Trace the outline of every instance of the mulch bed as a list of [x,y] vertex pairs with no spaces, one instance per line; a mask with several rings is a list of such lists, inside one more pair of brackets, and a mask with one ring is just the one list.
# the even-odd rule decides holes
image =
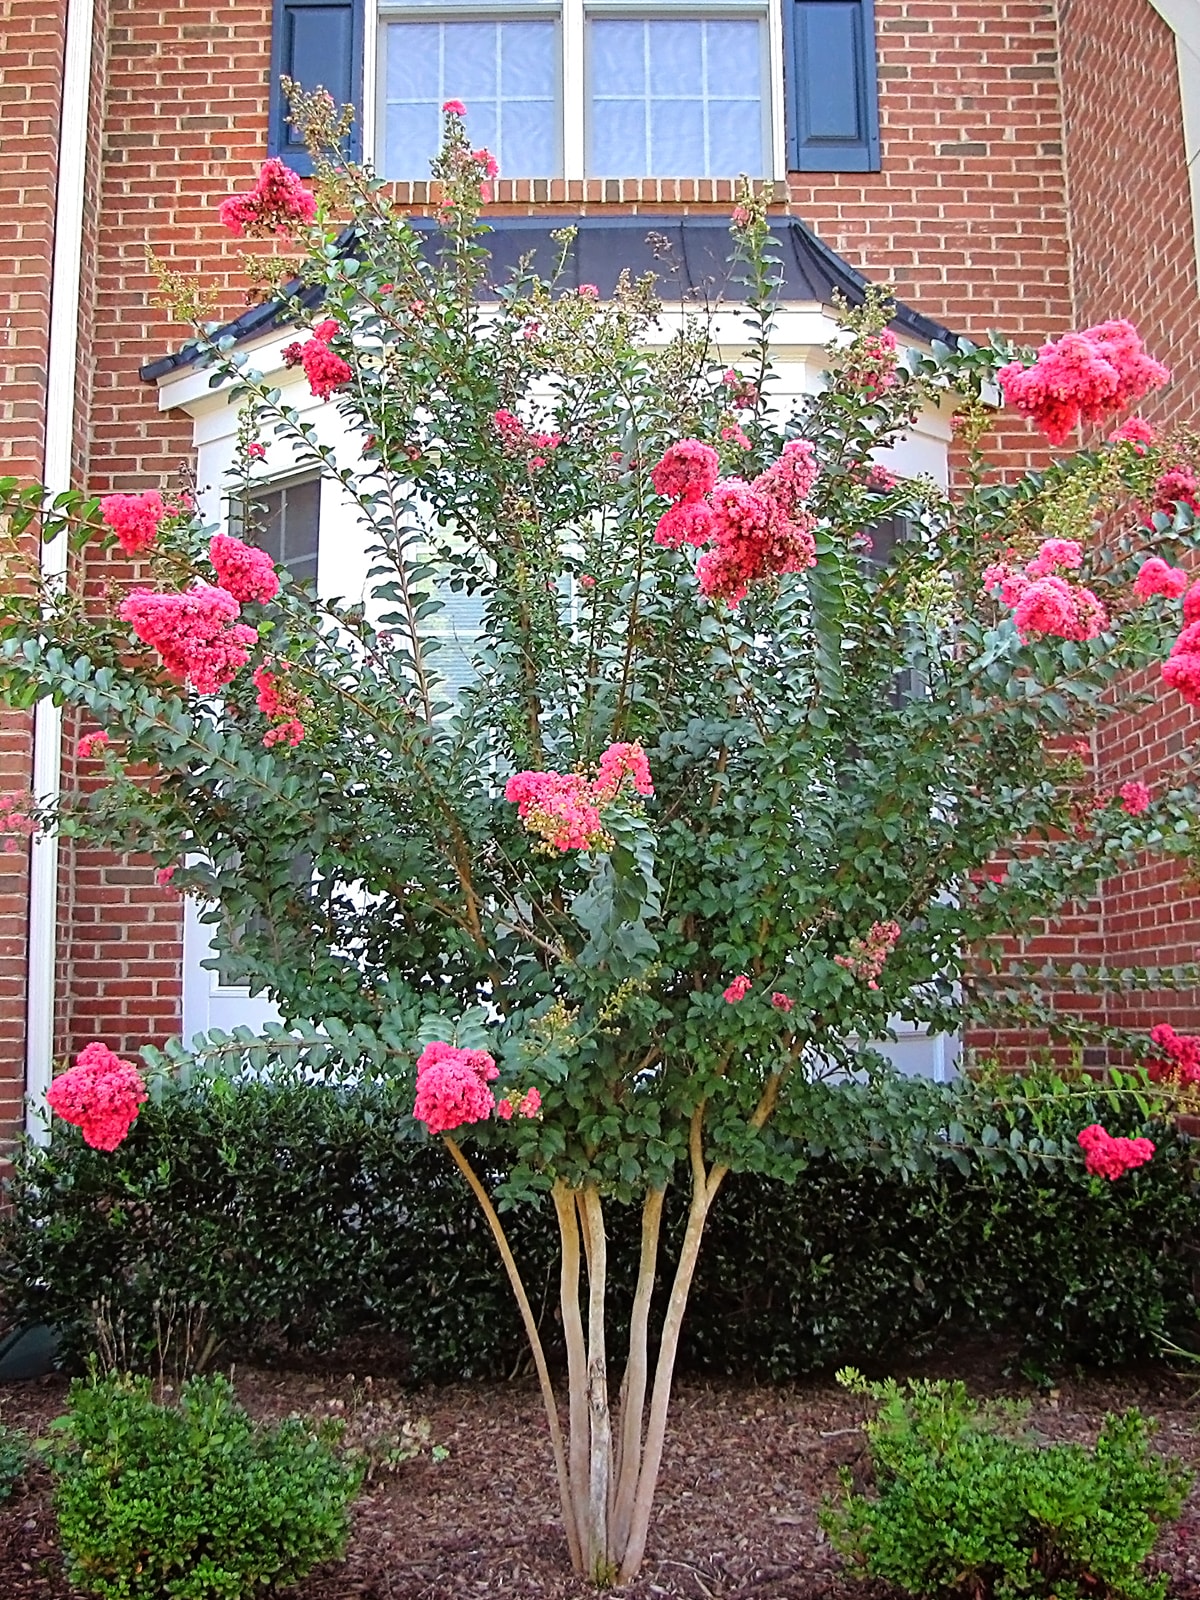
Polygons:
[[[289,1600],[466,1600],[479,1595],[518,1600],[585,1600],[596,1592],[572,1577],[558,1527],[552,1472],[537,1392],[531,1384],[457,1386],[414,1393],[388,1378],[357,1386],[346,1376],[244,1368],[234,1374],[242,1401],[258,1416],[342,1413],[362,1420],[428,1417],[432,1440],[450,1451],[441,1463],[425,1456],[372,1479],[357,1506],[346,1564],[323,1570],[289,1593]],[[821,1497],[836,1488],[838,1467],[862,1460],[861,1405],[825,1379],[783,1388],[685,1381],[678,1389],[647,1560],[637,1583],[614,1593],[633,1600],[891,1600],[887,1588],[845,1578],[815,1521]],[[1093,1438],[1106,1411],[1135,1404],[1161,1421],[1160,1446],[1200,1471],[1200,1404],[1195,1383],[1156,1368],[1115,1378],[1066,1381],[1049,1393],[1033,1394],[1033,1424],[1045,1439]],[[45,1475],[37,1470],[0,1509],[0,1596],[5,1600],[76,1600],[62,1574]],[[1200,1488],[1196,1489],[1177,1528],[1163,1533],[1158,1558],[1179,1600],[1200,1600]],[[57,1377],[0,1391],[0,1419],[36,1433],[62,1409],[65,1383]],[[965,1375],[979,1392],[1022,1393],[1021,1384],[1004,1379],[994,1357],[939,1361],[941,1373]]]

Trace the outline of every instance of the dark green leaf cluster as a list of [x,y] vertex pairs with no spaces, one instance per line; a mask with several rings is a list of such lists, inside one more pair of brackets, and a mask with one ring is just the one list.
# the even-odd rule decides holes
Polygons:
[[25,1472],[29,1457],[29,1443],[23,1432],[0,1423],[0,1501],[10,1496],[15,1485]]
[[[710,1219],[680,1353],[687,1369],[781,1379],[847,1360],[877,1362],[970,1334],[1015,1342],[1025,1366],[1040,1373],[1063,1363],[1112,1364],[1153,1355],[1164,1337],[1191,1344],[1197,1324],[1192,1282],[1200,1209],[1188,1141],[1145,1119],[1134,1098],[1048,1077],[978,1086],[895,1079],[813,1087],[805,1116],[811,1137],[787,1145],[790,1183],[749,1171],[730,1176]],[[0,1285],[12,1315],[57,1326],[74,1360],[94,1342],[94,1309],[100,1301],[149,1371],[161,1366],[159,1304],[194,1308],[227,1352],[323,1349],[366,1331],[413,1377],[503,1376],[522,1360],[523,1333],[481,1212],[435,1141],[403,1137],[412,1095],[407,1079],[375,1076],[349,1084],[318,1080],[305,1068],[263,1073],[159,1081],[127,1141],[114,1153],[89,1150],[75,1130],[56,1123],[50,1144],[25,1146],[16,1163],[3,1235]],[[558,1275],[556,1230],[546,1205],[511,1209],[504,1221],[552,1353],[560,1338],[553,1311]],[[1115,1133],[1151,1133],[1157,1158],[1114,1185],[1086,1176],[1074,1138],[1077,1127],[1101,1119]],[[624,1340],[640,1245],[638,1208],[613,1204],[608,1212],[613,1344]],[[480,1167],[493,1193],[507,1189],[512,1152],[495,1147]],[[687,1202],[671,1191],[667,1200],[665,1256],[676,1252]]]
[[1167,1579],[1149,1576],[1144,1569],[1161,1524],[1178,1516],[1190,1479],[1177,1462],[1161,1460],[1149,1449],[1149,1428],[1136,1410],[1107,1417],[1094,1447],[1063,1443],[1043,1444],[1023,1432],[1021,1407],[1001,1402],[976,1404],[960,1381],[866,1384],[851,1371],[842,1380],[878,1402],[877,1415],[865,1425],[876,1490],[872,1496],[853,1492],[847,1475],[841,1504],[827,1505],[821,1518],[836,1547],[869,1576],[883,1579],[920,1598],[958,1595],[1005,1600],[1034,1595],[1073,1600],[1092,1595],[1114,1600],[1162,1600]]
[[183,1385],[176,1403],[157,1403],[147,1379],[114,1375],[74,1382],[66,1415],[57,1422],[49,1456],[56,1481],[54,1508],[72,1582],[84,1592],[108,1600],[247,1600],[298,1580],[319,1563],[342,1556],[348,1533],[348,1508],[359,1487],[360,1471],[339,1459],[332,1439],[294,1418],[269,1426],[252,1423],[224,1377],[192,1378]]

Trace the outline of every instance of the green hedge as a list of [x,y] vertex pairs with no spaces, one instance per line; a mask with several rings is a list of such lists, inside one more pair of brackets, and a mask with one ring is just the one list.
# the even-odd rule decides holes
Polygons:
[[[1128,1133],[1141,1124],[1082,1092],[1033,1094],[1019,1083],[993,1091],[891,1080],[882,1091],[848,1084],[814,1090],[826,1141],[791,1187],[748,1174],[730,1177],[715,1209],[689,1309],[681,1361],[693,1370],[786,1378],[833,1362],[889,1360],[940,1335],[975,1333],[1016,1338],[1033,1365],[1121,1362],[1154,1352],[1162,1335],[1187,1343],[1194,1327],[1193,1248],[1200,1208],[1186,1140],[1158,1125],[1156,1160],[1112,1185],[1088,1178],[1073,1148],[1074,1131],[1092,1119]],[[241,1349],[274,1339],[319,1350],[364,1330],[397,1336],[412,1376],[440,1378],[508,1373],[523,1357],[522,1333],[484,1221],[441,1146],[404,1136],[409,1091],[386,1081],[343,1087],[291,1080],[198,1079],[145,1105],[129,1139],[113,1154],[86,1149],[75,1130],[56,1124],[51,1144],[19,1154],[3,1228],[1,1285],[10,1318],[51,1322],[76,1353],[89,1344],[91,1307],[104,1296],[130,1339],[149,1340],[156,1299],[206,1304],[210,1328]],[[957,1158],[903,1171],[905,1141],[928,1144],[931,1107],[979,1135],[982,1105],[989,1126],[982,1144],[1018,1150],[1035,1138],[1060,1140],[1065,1157],[1019,1170],[1012,1160]],[[506,1214],[514,1248],[552,1346],[557,1324],[553,1220],[524,1206]],[[611,1208],[618,1320],[636,1256],[637,1215]],[[676,1236],[683,1208],[676,1200],[667,1233]]]

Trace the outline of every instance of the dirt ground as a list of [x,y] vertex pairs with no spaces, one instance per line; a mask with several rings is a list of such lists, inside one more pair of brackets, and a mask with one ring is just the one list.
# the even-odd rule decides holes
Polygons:
[[[418,1459],[374,1475],[356,1508],[347,1562],[318,1572],[289,1593],[289,1600],[467,1600],[479,1596],[527,1600],[581,1600],[596,1593],[572,1577],[557,1524],[553,1476],[537,1392],[531,1384],[461,1386],[412,1392],[385,1378],[365,1386],[347,1376],[246,1369],[234,1372],[241,1399],[258,1416],[341,1414],[349,1418],[351,1434],[389,1433],[403,1418],[428,1418],[431,1441],[448,1451],[439,1462],[426,1449]],[[836,1488],[838,1467],[860,1459],[862,1406],[826,1379],[785,1388],[684,1382],[679,1387],[645,1568],[635,1585],[613,1592],[631,1600],[891,1600],[887,1588],[846,1578],[816,1523],[821,1496]],[[1106,1411],[1135,1404],[1161,1423],[1159,1446],[1200,1471],[1200,1378],[1181,1379],[1162,1369],[1063,1383],[1039,1395],[1003,1378],[997,1358],[973,1356],[937,1362],[941,1374],[963,1373],[978,1392],[1029,1393],[1035,1427],[1045,1439],[1093,1437]],[[75,1600],[61,1570],[45,1474],[37,1470],[0,1509],[0,1600]],[[1195,1489],[1178,1527],[1164,1533],[1156,1557],[1179,1600],[1200,1600],[1200,1487]],[[0,1391],[0,1419],[36,1434],[62,1409],[66,1383],[54,1377]]]

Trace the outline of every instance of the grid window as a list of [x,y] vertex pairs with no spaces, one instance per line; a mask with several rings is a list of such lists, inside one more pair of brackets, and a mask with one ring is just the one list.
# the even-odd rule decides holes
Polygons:
[[314,588],[317,580],[320,534],[320,477],[307,477],[282,484],[254,486],[250,500],[232,503],[230,511],[231,531],[267,552],[275,563],[286,568],[296,581],[308,581]]
[[587,34],[590,74],[589,174],[605,177],[726,177],[741,173],[759,174],[767,169],[764,84],[765,26],[756,18],[638,18],[596,17],[590,21]]
[[503,174],[510,177],[547,177],[561,172],[559,91],[559,26],[552,18],[485,18],[388,22],[384,30],[383,171],[388,177],[426,177],[441,137],[441,107],[447,99],[462,99],[470,110],[469,132],[473,145],[486,147],[496,158]]
[[441,138],[444,102],[458,99],[467,106],[470,142],[495,154],[502,177],[765,177],[773,171],[774,81],[767,0],[404,0],[383,10],[378,36],[378,135],[380,172],[389,179],[425,179]]

